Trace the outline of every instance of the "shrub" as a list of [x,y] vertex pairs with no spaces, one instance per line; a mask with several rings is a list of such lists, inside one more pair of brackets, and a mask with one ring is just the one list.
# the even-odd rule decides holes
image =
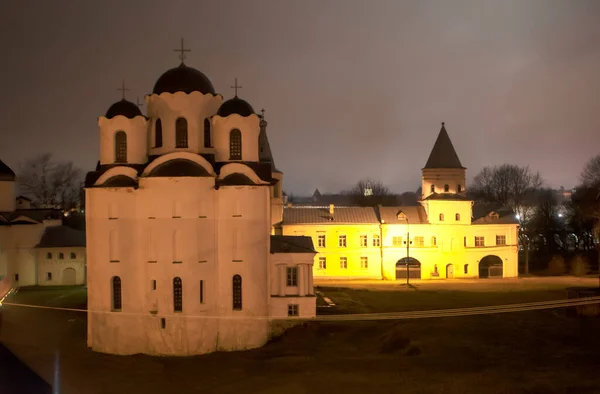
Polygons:
[[585,276],[589,271],[589,265],[587,260],[584,256],[578,255],[576,255],[571,259],[570,264],[571,274],[575,276]]
[[563,257],[559,255],[554,255],[551,259],[548,266],[548,274],[551,275],[564,275],[567,271],[566,265],[565,261]]

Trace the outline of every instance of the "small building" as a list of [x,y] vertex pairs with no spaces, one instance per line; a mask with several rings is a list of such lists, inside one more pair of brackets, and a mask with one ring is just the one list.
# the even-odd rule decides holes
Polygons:
[[85,263],[85,233],[63,225],[48,227],[45,229],[40,242],[37,246],[37,281],[38,285],[48,286],[61,285],[84,285],[86,280]]

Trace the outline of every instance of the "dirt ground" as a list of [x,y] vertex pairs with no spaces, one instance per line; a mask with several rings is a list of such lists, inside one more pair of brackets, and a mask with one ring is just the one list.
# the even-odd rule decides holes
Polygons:
[[[5,305],[0,338],[6,346],[61,394],[106,393],[290,393],[459,393],[600,393],[600,380],[598,376],[600,340],[600,319],[570,317],[562,309],[492,315],[397,321],[351,322],[313,322],[293,329],[261,349],[184,358],[137,356],[113,356],[92,352],[85,346],[86,313],[49,310]],[[335,303],[336,307],[318,308],[322,313],[345,313],[435,309],[561,299],[566,297],[565,287],[597,284],[595,279],[543,278],[526,280],[422,282],[410,287],[394,282],[319,282],[320,291]],[[85,306],[85,288],[21,289],[7,301],[20,303],[70,307]]]

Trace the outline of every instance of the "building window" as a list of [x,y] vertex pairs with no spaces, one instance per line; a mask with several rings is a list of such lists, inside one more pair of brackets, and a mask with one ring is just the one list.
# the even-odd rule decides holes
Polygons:
[[318,235],[318,247],[321,248],[325,248],[326,246],[326,237],[323,233],[323,235]]
[[162,124],[161,119],[157,119],[155,125],[155,145],[154,143],[155,148],[162,147],[163,143],[162,128]]
[[319,269],[326,269],[326,257],[319,257]]
[[52,259],[52,253],[48,252],[46,255],[46,259],[48,259],[48,260]]
[[360,235],[360,246],[363,247],[367,247],[368,243],[367,235]]
[[462,192],[462,187],[459,183],[457,186],[457,191],[458,193]]
[[504,235],[496,235],[496,245],[506,245],[506,236]]
[[288,307],[288,316],[299,316],[299,305],[297,304],[289,304]]
[[414,245],[417,247],[423,247],[424,245],[424,237],[422,236],[415,236],[414,239]]
[[164,329],[166,328],[166,320],[165,318],[161,318],[161,328]]
[[233,310],[241,310],[242,308],[242,279],[240,275],[234,275],[233,278],[232,282],[233,288],[232,295],[233,293]]
[[211,134],[210,121],[207,117],[204,121],[204,147],[206,148],[210,148],[211,146]]
[[347,257],[340,257],[340,269],[347,269]]
[[242,137],[241,133],[239,129],[233,129],[230,133],[229,139],[230,147],[230,160],[242,160]]
[[439,221],[444,221],[444,215],[445,214],[441,213],[439,215]]
[[374,235],[373,236],[373,246],[375,247],[379,247],[380,245],[380,236],[376,234]]
[[112,278],[112,306],[113,311],[120,311],[122,307],[121,283],[120,277],[116,276]]
[[177,312],[181,312],[182,310],[182,282],[181,278],[177,277],[176,276],[173,280],[173,289],[174,311]]
[[368,269],[368,257],[361,257],[361,269]]
[[437,239],[434,235],[431,239],[431,242],[432,246],[437,246]]
[[346,235],[339,235],[338,238],[338,246],[341,247],[346,247],[347,245],[346,239]]
[[465,235],[464,240],[464,247],[467,247],[467,238]]
[[402,237],[400,236],[393,236],[392,240],[393,246],[401,246],[402,244]]
[[439,276],[438,267],[436,263],[434,266],[434,274],[435,276]]
[[176,148],[188,148],[188,133],[187,120],[184,118],[178,118],[176,121]]
[[115,162],[120,163],[127,163],[127,134],[123,131],[118,131],[115,135]]
[[14,274],[14,281],[17,282],[19,281],[19,274]]
[[203,304],[204,304],[204,281],[202,280],[201,279],[199,283],[199,287],[200,303]]
[[455,214],[455,219],[456,221],[460,221],[460,214],[458,213]]
[[297,286],[298,271],[298,267],[286,267],[287,285],[288,286]]
[[483,247],[485,246],[484,237],[482,236],[475,236],[475,247]]
[[468,264],[465,264],[464,267],[464,274],[468,274]]
[[449,192],[449,186],[450,185],[446,184],[444,186],[444,192],[447,192],[445,193]]
[[47,272],[46,275],[46,280],[48,281],[52,281],[52,274],[51,272]]
[[435,192],[435,185],[432,184],[430,187],[430,192],[433,193]]
[[70,255],[70,259],[74,260],[75,258],[76,260],[76,254],[75,252],[71,252]]
[[152,280],[151,282],[152,286],[152,290],[156,290],[156,280]]
[[60,252],[58,256],[59,261],[60,260],[63,260],[64,258],[64,253]]

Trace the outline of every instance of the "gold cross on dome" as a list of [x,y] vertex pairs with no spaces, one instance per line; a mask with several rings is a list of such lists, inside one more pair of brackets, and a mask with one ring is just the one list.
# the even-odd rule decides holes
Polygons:
[[180,52],[179,57],[182,63],[184,62],[185,56],[186,58],[185,52],[191,52],[191,50],[189,49],[185,49],[184,44],[184,40],[185,39],[181,38],[181,47],[178,49],[176,49],[173,51]]
[[238,89],[242,88],[242,86],[238,85],[238,81],[236,77],[235,80],[234,86],[231,86],[231,88],[235,89],[235,97],[239,96],[238,95]]
[[126,88],[124,80],[123,79],[122,86],[122,87],[117,89],[117,90],[122,92],[122,99],[125,100],[125,92],[131,90],[127,88]]

